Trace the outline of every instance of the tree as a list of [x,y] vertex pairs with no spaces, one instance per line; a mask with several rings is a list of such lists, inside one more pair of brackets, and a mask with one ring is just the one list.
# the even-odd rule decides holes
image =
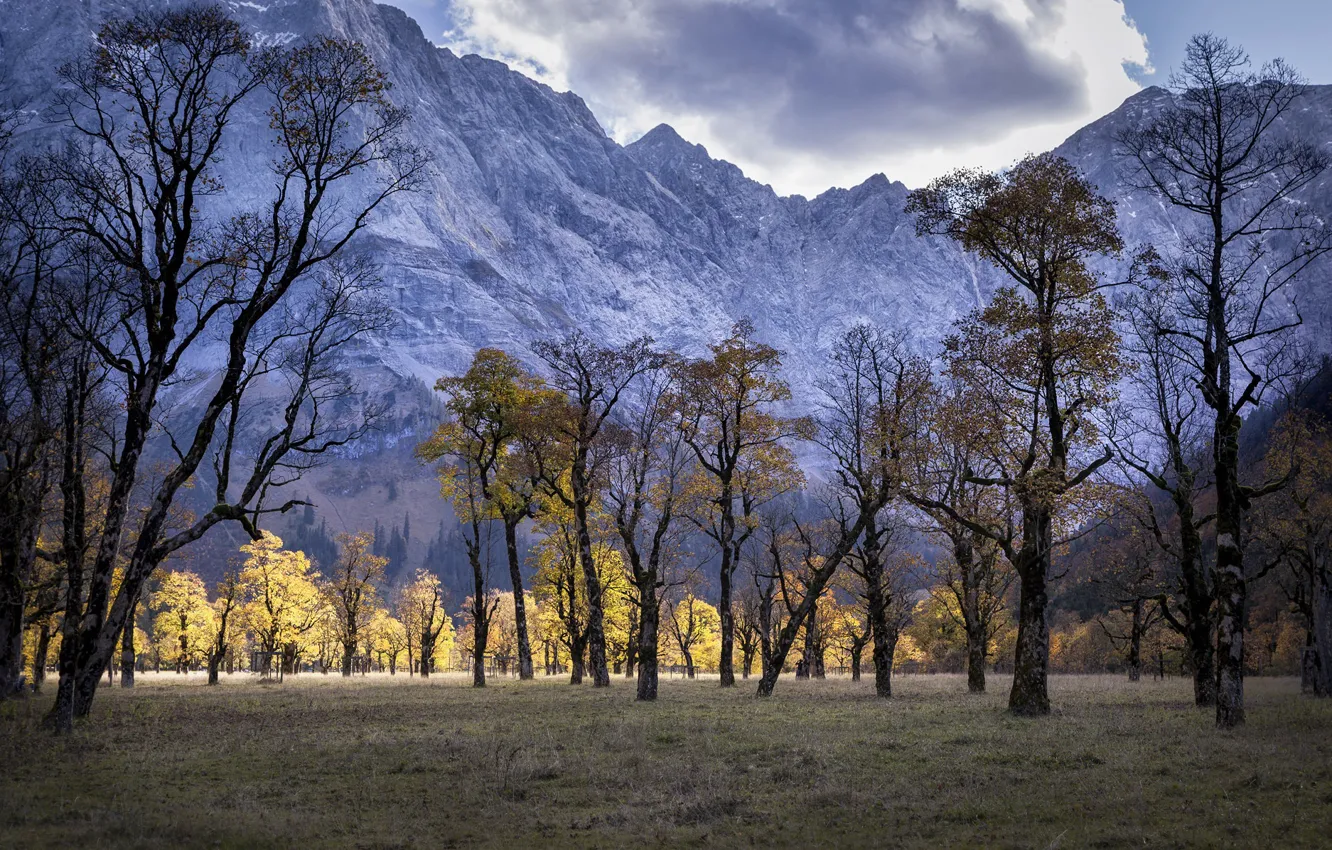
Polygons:
[[658,690],[658,649],[660,642],[660,589],[669,583],[668,572],[679,546],[678,533],[673,532],[692,453],[685,447],[683,430],[678,427],[672,407],[675,376],[670,370],[660,369],[645,373],[629,423],[611,430],[612,455],[609,465],[604,501],[613,519],[634,585],[634,642],[630,649],[638,667],[636,700],[655,701]]
[[368,626],[375,612],[378,599],[378,585],[385,578],[388,559],[371,554],[373,541],[369,534],[362,532],[357,534],[339,534],[338,539],[340,552],[323,590],[332,613],[342,649],[342,677],[349,677],[352,672],[352,660],[355,656],[363,632]]
[[319,625],[325,611],[325,603],[317,585],[318,577],[304,553],[284,550],[281,538],[266,532],[260,539],[242,546],[241,551],[246,557],[238,575],[245,601],[241,610],[247,629],[254,635],[258,649],[263,652],[280,654],[280,672],[285,675],[294,672],[300,653],[303,638]]
[[213,606],[214,633],[207,654],[208,685],[218,685],[220,667],[228,658],[228,654],[236,651],[242,632],[237,627],[239,609],[243,602],[244,587],[238,571],[229,569],[217,584]]
[[897,643],[887,616],[894,603],[891,584],[884,572],[894,529],[883,511],[899,495],[916,450],[915,444],[928,400],[931,373],[925,360],[908,354],[903,340],[863,323],[849,329],[834,347],[831,376],[819,384],[825,398],[819,419],[819,441],[836,463],[836,486],[840,496],[865,518],[863,532],[847,565],[861,578],[866,600],[868,622],[874,646],[873,655],[877,696],[891,696],[892,647]]
[[[930,400],[927,433],[911,479],[911,487],[920,498],[911,498],[928,520],[922,529],[942,540],[948,552],[934,563],[935,584],[930,592],[948,597],[940,600],[942,610],[955,619],[965,636],[969,693],[984,693],[986,686],[986,666],[995,636],[1008,625],[1007,598],[1014,576],[994,537],[1014,535],[1011,499],[1006,492],[973,481],[975,470],[988,462],[971,429],[974,420],[968,418],[968,403],[957,383],[944,381],[936,384]],[[976,524],[992,529],[989,535],[976,533]],[[931,507],[932,502],[943,504],[944,508]],[[966,524],[954,517],[966,517]]]
[[1124,652],[1129,681],[1140,681],[1143,661],[1143,645],[1148,634],[1162,619],[1165,605],[1159,559],[1163,554],[1143,522],[1133,515],[1142,513],[1141,494],[1130,492],[1123,496],[1129,502],[1116,521],[1107,526],[1106,539],[1099,541],[1095,551],[1099,569],[1093,580],[1104,588],[1109,602],[1123,615],[1127,615],[1121,626],[1114,621],[1118,618],[1101,617],[1098,621],[1103,631],[1115,646]]
[[[366,426],[360,406],[338,405],[352,393],[344,374],[330,365],[330,355],[359,332],[384,325],[386,314],[373,295],[378,279],[365,263],[339,262],[340,253],[386,199],[415,185],[426,160],[399,139],[408,114],[388,102],[389,83],[360,45],[321,37],[291,49],[255,50],[249,35],[217,7],[191,6],[109,20],[86,55],[62,69],[61,113],[79,143],[47,161],[56,228],[69,238],[88,239],[119,273],[103,280],[109,322],[85,323],[80,310],[68,310],[74,337],[89,347],[122,390],[106,507],[73,644],[75,683],[59,692],[53,715],[58,732],[89,711],[99,677],[143,587],[159,563],[222,521],[237,521],[258,540],[257,516],[293,506],[265,507],[265,495],[325,450],[355,438]],[[238,112],[262,101],[268,106],[274,191],[265,202],[239,212],[216,201],[223,189],[216,169]],[[190,416],[170,417],[161,405],[162,395],[200,344],[223,339],[217,376],[202,392],[200,407]],[[183,529],[171,527],[172,505],[212,454],[215,504]],[[259,383],[291,389],[270,429],[258,435],[242,433],[242,398]],[[150,477],[140,468],[151,435],[164,432],[171,461]],[[371,169],[382,176],[363,197],[347,187],[351,178]],[[254,441],[248,474],[236,468],[236,440]],[[111,572],[123,556],[126,576],[116,596],[110,594]],[[143,510],[131,510],[141,493]]]
[[[488,570],[482,570],[481,522],[496,518],[502,521],[515,611],[519,673],[522,680],[534,677],[517,534],[518,526],[533,515],[535,505],[534,466],[523,453],[523,446],[542,440],[539,417],[534,412],[553,402],[552,393],[503,351],[485,348],[478,351],[469,370],[461,377],[440,379],[435,388],[449,396],[446,408],[452,418],[418,448],[418,455],[428,461],[450,456],[460,466],[453,470],[441,468],[442,481],[459,517],[465,517],[470,533],[466,543],[474,578],[471,615],[475,625],[474,652],[484,655],[488,631]],[[484,686],[484,667],[478,659],[474,665],[474,685]],[[483,548],[488,566],[489,547]]]
[[586,334],[577,330],[559,341],[540,341],[535,348],[550,374],[550,386],[567,396],[567,409],[545,419],[546,424],[564,445],[565,465],[538,464],[539,475],[552,495],[572,511],[578,561],[587,590],[587,649],[594,687],[607,687],[610,683],[604,628],[603,594],[593,550],[589,514],[598,492],[597,476],[602,473],[606,452],[599,451],[603,427],[609,422],[627,387],[640,375],[658,366],[662,359],[652,348],[650,338],[644,337],[618,347],[600,347]]
[[754,532],[757,507],[804,481],[790,451],[783,443],[790,438],[811,435],[810,420],[782,418],[772,411],[775,406],[792,398],[788,384],[779,377],[781,352],[754,339],[755,329],[746,319],[735,324],[730,337],[711,347],[711,358],[684,363],[680,368],[678,404],[685,440],[698,459],[697,506],[690,516],[699,529],[716,543],[719,553],[721,636],[720,683],[723,688],[735,685],[733,657],[734,645],[733,579],[745,545]]
[[1261,402],[1263,392],[1283,371],[1282,358],[1289,333],[1300,321],[1298,313],[1281,303],[1283,290],[1332,247],[1332,230],[1297,200],[1329,168],[1329,158],[1317,142],[1296,138],[1280,130],[1282,118],[1298,107],[1306,86],[1292,68],[1278,60],[1253,73],[1245,51],[1212,34],[1192,37],[1183,63],[1172,78],[1173,99],[1147,125],[1121,133],[1117,140],[1140,188],[1190,216],[1181,226],[1182,240],[1167,263],[1175,323],[1163,329],[1177,356],[1187,363],[1212,418],[1212,477],[1215,490],[1217,667],[1216,723],[1227,729],[1244,723],[1244,633],[1248,590],[1243,557],[1247,512],[1265,486],[1247,486],[1241,480],[1239,436],[1245,412]]
[[1214,575],[1203,557],[1203,530],[1213,521],[1213,514],[1198,512],[1198,500],[1211,483],[1204,469],[1209,435],[1201,412],[1204,405],[1186,360],[1180,356],[1170,330],[1176,322],[1171,287],[1165,286],[1133,293],[1127,301],[1133,331],[1127,347],[1134,361],[1129,383],[1134,391],[1122,416],[1129,427],[1118,443],[1119,455],[1126,466],[1170,499],[1169,512],[1161,512],[1151,498],[1136,500],[1137,514],[1173,567],[1173,602],[1162,600],[1161,615],[1186,640],[1194,681],[1195,705],[1208,708],[1216,704],[1215,610],[1216,606]]
[[[546,623],[543,630],[564,647],[570,666],[570,684],[581,684],[590,651],[590,613],[592,606],[591,593],[581,566],[578,537],[572,510],[554,504],[538,518],[538,526],[545,534],[536,548],[537,573],[534,580],[534,592]],[[594,512],[590,514],[596,586],[602,590],[603,624],[611,624],[622,619],[627,627],[628,599],[623,559],[619,551],[610,544],[610,533],[603,515]]]
[[398,616],[410,636],[414,639],[417,652],[417,668],[422,677],[428,677],[433,668],[435,656],[441,648],[451,649],[453,642],[453,624],[446,612],[443,587],[436,576],[424,570],[418,570],[412,581],[401,589],[398,599]]
[[694,679],[696,674],[695,654],[699,648],[719,638],[720,617],[716,608],[699,598],[691,591],[687,591],[671,609],[670,619],[667,624],[670,635],[685,665],[687,678]]
[[[945,343],[948,372],[979,405],[972,424],[988,442],[999,474],[977,481],[1003,487],[1013,494],[1021,515],[1021,541],[976,522],[972,530],[996,540],[1017,573],[1020,588],[1017,650],[1009,710],[1020,715],[1044,715],[1050,711],[1047,683],[1049,651],[1047,584],[1060,514],[1070,515],[1069,500],[1112,456],[1093,453],[1100,436],[1095,416],[1109,401],[1122,370],[1112,315],[1088,262],[1096,257],[1117,256],[1122,250],[1113,207],[1062,158],[1048,154],[1028,157],[1004,174],[959,170],[911,193],[906,210],[916,216],[918,233],[945,235],[999,267],[1014,283],[998,290],[990,304],[965,318]],[[972,522],[959,514],[949,514],[960,523]],[[927,506],[948,511],[937,499]]]
[[167,647],[167,658],[172,659],[177,673],[187,673],[195,662],[207,649],[208,637],[214,629],[212,608],[208,601],[205,584],[198,574],[188,570],[163,572],[156,590],[151,596],[154,640],[161,646]]
[[1308,656],[1303,667],[1311,691],[1319,697],[1332,697],[1332,435],[1325,420],[1309,410],[1289,410],[1277,425],[1266,459],[1267,473],[1287,482],[1286,487],[1265,508],[1260,536],[1293,569],[1287,595],[1305,620],[1307,637],[1305,643]]

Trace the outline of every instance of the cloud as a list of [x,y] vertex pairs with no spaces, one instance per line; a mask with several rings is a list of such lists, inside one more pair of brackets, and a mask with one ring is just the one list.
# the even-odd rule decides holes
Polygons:
[[[1121,0],[452,0],[444,41],[456,50],[498,57],[558,88],[572,90],[584,97],[613,136],[627,142],[663,121],[783,192],[817,193],[831,185],[855,184],[877,170],[915,186],[955,165],[1003,166],[1028,151],[1050,148],[1083,123],[1111,109],[1137,89],[1124,64],[1147,65],[1146,41],[1124,14]],[[435,0],[403,0],[404,8],[437,7]]]

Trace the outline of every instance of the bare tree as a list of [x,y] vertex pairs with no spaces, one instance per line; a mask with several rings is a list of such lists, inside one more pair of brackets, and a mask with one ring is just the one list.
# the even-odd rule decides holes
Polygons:
[[[389,83],[360,45],[324,38],[287,50],[255,50],[245,30],[215,7],[188,7],[109,21],[85,57],[61,69],[63,115],[77,142],[49,163],[58,227],[67,237],[89,239],[122,273],[108,281],[108,321],[93,325],[70,310],[74,331],[114,376],[121,402],[104,516],[89,571],[87,601],[76,617],[71,687],[62,687],[53,716],[58,731],[69,730],[73,717],[88,714],[99,676],[146,580],[164,559],[222,521],[237,521],[254,537],[260,514],[293,506],[264,507],[264,495],[326,449],[356,439],[366,425],[361,415],[330,423],[330,406],[351,394],[346,379],[330,365],[334,353],[358,333],[383,325],[386,313],[371,297],[377,278],[366,265],[333,263],[386,199],[414,186],[427,161],[399,138],[408,116],[388,101]],[[274,143],[273,176],[277,189],[263,205],[230,216],[222,211],[218,161],[235,114],[260,100],[266,102]],[[190,377],[188,364],[216,339],[219,368],[194,415],[171,417],[163,394]],[[211,453],[216,504],[182,529],[171,528],[171,507]],[[285,388],[289,397],[274,423],[244,423],[246,391],[260,384]],[[154,430],[163,432],[170,460],[151,481],[140,472]],[[261,430],[248,475],[233,470],[235,441],[248,438],[242,424]],[[111,571],[121,558],[126,566],[119,591],[112,595]],[[351,178],[370,171],[380,178],[358,193]],[[131,510],[136,491],[143,491],[143,510]]]
[[909,353],[903,339],[862,323],[851,328],[834,346],[832,375],[819,385],[823,393],[818,440],[835,460],[838,488],[857,513],[865,517],[863,532],[848,563],[862,580],[866,596],[868,620],[874,643],[873,654],[877,696],[891,696],[891,641],[887,614],[892,602],[884,571],[893,533],[892,523],[882,511],[899,493],[914,452],[912,447],[927,406],[931,370],[924,360]]
[[1264,390],[1278,377],[1291,330],[1301,321],[1298,312],[1282,297],[1291,283],[1332,247],[1329,228],[1306,206],[1293,202],[1327,170],[1330,158],[1317,142],[1293,138],[1279,130],[1281,119],[1299,106],[1305,82],[1280,59],[1254,72],[1245,51],[1212,34],[1191,38],[1184,61],[1172,79],[1173,100],[1145,126],[1122,133],[1117,140],[1141,187],[1193,219],[1183,227],[1181,244],[1168,262],[1176,322],[1161,329],[1192,374],[1212,415],[1212,476],[1215,488],[1217,668],[1216,723],[1226,729],[1244,723],[1244,636],[1248,590],[1243,553],[1246,516],[1253,498],[1266,488],[1241,482],[1239,435],[1245,412],[1261,402]]

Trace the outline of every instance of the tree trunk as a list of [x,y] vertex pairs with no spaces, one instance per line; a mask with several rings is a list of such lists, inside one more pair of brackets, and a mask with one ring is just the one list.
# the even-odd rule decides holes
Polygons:
[[974,623],[971,628],[967,629],[967,659],[968,689],[969,693],[980,694],[986,691],[986,665],[988,649],[983,629]]
[[1244,632],[1247,615],[1247,584],[1243,569],[1241,542],[1243,510],[1238,473],[1238,422],[1219,425],[1216,436],[1216,490],[1217,498],[1216,521],[1217,670],[1216,725],[1221,728],[1234,728],[1245,723],[1243,683],[1244,669]]
[[[721,642],[719,666],[720,687],[731,687],[735,686],[734,663],[734,620],[732,604],[732,574],[735,564],[733,557],[728,559],[729,563],[723,566],[720,575],[720,597],[718,609],[721,622]],[[693,678],[692,669],[689,678]]]
[[874,668],[876,697],[891,697],[892,644],[896,642],[890,639],[890,629],[887,617],[887,600],[883,591],[882,575],[883,567],[878,557],[868,557],[866,561],[867,612],[873,645],[872,652],[872,661]]
[[1049,714],[1050,708],[1047,685],[1049,654],[1049,636],[1046,618],[1047,594],[1044,559],[1038,557],[1020,569],[1021,587],[1019,607],[1019,620],[1015,656],[1014,678],[1008,706],[1012,713],[1022,716],[1037,716]]
[[1332,697],[1332,571],[1320,570],[1313,583],[1313,592],[1311,601],[1312,615],[1312,647],[1308,652],[1313,660],[1305,666],[1311,669],[1312,692],[1319,697]]
[[653,701],[657,698],[659,665],[658,659],[659,626],[660,612],[656,597],[655,576],[649,581],[643,582],[639,588],[640,605],[637,654],[638,662],[637,693],[636,701]]
[[507,554],[514,601],[515,617],[517,636],[518,670],[520,680],[530,680],[534,678],[534,668],[528,630],[524,590],[516,535],[518,521],[507,518],[504,522]]
[[422,678],[428,678],[430,673],[431,660],[433,655],[433,641],[428,634],[423,634],[419,649],[419,667],[418,672]]
[[686,674],[688,679],[695,679],[695,668],[692,653],[687,649],[682,651],[683,653],[686,664]]
[[23,690],[23,638],[26,595],[20,577],[16,574],[11,575],[7,564],[0,574],[0,699],[20,696]]
[[1134,601],[1132,616],[1128,662],[1128,677],[1130,682],[1139,682],[1141,678],[1141,645],[1143,629],[1143,601],[1140,597]]
[[585,638],[574,641],[571,641],[570,654],[571,670],[570,685],[581,685],[585,674],[585,662],[584,658],[585,650]]
[[347,641],[343,641],[343,654],[341,666],[341,675],[345,678],[349,678],[352,674],[353,660],[356,649],[357,641],[354,637]]
[[33,658],[31,687],[34,694],[40,693],[46,677],[46,669],[52,635],[52,628],[48,619],[40,628]]
[[583,570],[588,600],[588,615],[586,627],[586,640],[588,652],[588,664],[591,669],[594,687],[608,687],[610,682],[605,643],[602,589],[593,554],[589,527],[588,510],[591,495],[585,456],[575,458],[571,475],[574,492],[575,529],[578,537],[579,558]]
[[121,640],[121,684],[122,688],[132,689],[135,684],[135,673],[136,651],[134,643],[134,623],[132,615],[122,631]]
[[473,644],[473,687],[480,688],[486,687],[485,655],[488,639],[489,620],[484,598],[479,603],[474,605]]
[[851,677],[853,682],[859,682],[861,678],[861,670],[860,670],[863,651],[863,645],[856,645],[851,651]]

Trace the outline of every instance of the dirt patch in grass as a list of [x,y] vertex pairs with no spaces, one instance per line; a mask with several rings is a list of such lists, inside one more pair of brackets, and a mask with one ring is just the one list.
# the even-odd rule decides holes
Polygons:
[[773,699],[758,701],[749,686],[723,692],[714,681],[663,681],[659,703],[639,706],[625,681],[600,691],[554,681],[498,682],[479,692],[463,679],[295,677],[280,687],[261,686],[241,675],[208,689],[200,676],[144,675],[134,691],[102,690],[91,721],[58,740],[38,729],[47,698],[0,705],[0,846],[282,846],[393,847],[538,846],[618,847],[671,845],[1103,847],[1326,846],[1332,824],[1332,703],[1302,697],[1292,680],[1251,680],[1249,726],[1223,734],[1188,703],[1189,681],[1131,684],[1109,677],[1056,677],[1052,687],[1057,713],[1041,720],[1012,718],[1003,711],[1006,681],[993,681],[990,695],[970,696],[960,676],[902,677],[891,701],[875,700],[870,683],[782,681]]

